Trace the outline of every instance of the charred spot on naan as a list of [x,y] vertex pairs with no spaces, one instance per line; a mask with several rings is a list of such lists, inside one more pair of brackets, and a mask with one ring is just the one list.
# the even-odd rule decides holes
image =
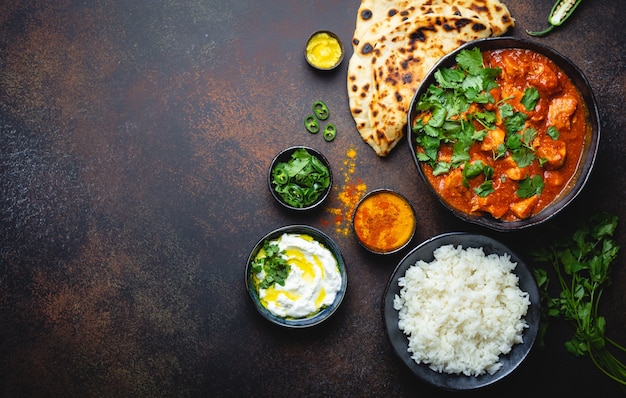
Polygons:
[[[422,15],[435,14],[440,13],[440,9],[438,8],[434,8],[432,4],[430,4],[426,6],[421,6],[420,9]],[[452,14],[450,15],[458,16],[462,16],[461,10],[456,6],[452,6],[451,8],[452,10]]]
[[[364,85],[359,96],[363,98],[367,97],[370,85],[369,84],[365,84],[367,85]],[[354,87],[354,90],[358,89],[356,85],[352,87]]]
[[[447,32],[455,31],[459,32],[469,25],[471,25],[472,31],[477,33],[489,31],[491,34],[491,28],[480,21],[476,21],[470,18],[456,18],[452,21],[445,17],[437,17],[435,21],[435,25],[440,26]],[[426,28],[420,28],[421,32],[414,32],[415,37],[420,41],[425,41],[426,37],[422,33],[429,31],[437,31],[436,27],[430,27]]]
[[374,45],[373,47],[370,43],[365,43],[361,48],[361,54],[366,55],[370,54],[374,49]]
[[432,27],[419,27],[419,28],[409,34],[409,45],[411,45],[413,49],[414,47],[415,49],[415,42],[425,42],[427,35],[424,33],[429,31],[433,32],[436,32],[436,29]]

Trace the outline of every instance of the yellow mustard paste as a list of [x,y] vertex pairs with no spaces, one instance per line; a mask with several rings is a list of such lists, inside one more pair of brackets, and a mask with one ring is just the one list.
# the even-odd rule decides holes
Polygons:
[[309,62],[318,68],[327,69],[336,65],[342,57],[342,50],[339,41],[327,33],[322,32],[313,35],[307,44],[306,49],[306,55]]

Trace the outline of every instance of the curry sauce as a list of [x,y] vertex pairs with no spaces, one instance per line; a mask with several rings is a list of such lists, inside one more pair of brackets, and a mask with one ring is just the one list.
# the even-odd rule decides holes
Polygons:
[[[494,101],[472,105],[471,112],[492,112],[496,115],[495,128],[486,129],[484,136],[472,143],[469,149],[469,160],[459,167],[453,168],[444,173],[433,172],[432,164],[421,162],[422,171],[436,192],[452,207],[462,212],[473,215],[490,215],[496,219],[509,222],[527,218],[538,213],[565,192],[574,178],[581,159],[586,136],[590,128],[588,121],[588,110],[580,92],[564,72],[546,56],[527,49],[501,49],[482,52],[485,68],[497,68],[501,71],[495,79],[497,86],[489,91]],[[522,165],[504,145],[512,136],[497,106],[507,102],[513,112],[523,113],[523,131],[532,131],[532,138],[526,142],[532,161]],[[463,168],[478,161],[490,168],[490,193],[479,195],[480,188],[489,176],[481,175],[471,179],[464,178]],[[441,142],[437,154],[438,160],[446,161],[453,157],[454,143]],[[521,182],[536,181],[542,188],[532,195],[520,196]],[[530,111],[523,104],[523,97],[529,86],[539,97]],[[470,119],[477,129],[485,129],[476,120]],[[416,119],[428,120],[429,115],[420,114]],[[418,146],[417,151],[425,151]]]

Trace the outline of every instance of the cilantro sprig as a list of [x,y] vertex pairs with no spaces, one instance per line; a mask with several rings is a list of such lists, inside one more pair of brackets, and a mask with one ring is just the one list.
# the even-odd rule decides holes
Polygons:
[[531,252],[535,260],[541,263],[547,263],[551,265],[556,274],[558,286],[556,295],[550,295],[549,285],[550,281],[547,270],[543,268],[534,268],[533,273],[538,283],[541,294],[543,319],[539,341],[543,344],[543,337],[547,331],[548,319],[552,317],[567,321],[573,328],[573,335],[565,344],[566,350],[576,356],[588,355],[596,367],[611,379],[626,387],[626,365],[615,354],[626,355],[626,348],[606,336],[607,325],[606,320],[599,312],[600,300],[604,287],[610,285],[610,271],[620,249],[613,238],[618,222],[618,217],[603,212],[593,216],[569,235],[553,241]]
[[525,178],[519,182],[518,188],[516,192],[517,196],[521,198],[529,198],[535,195],[540,195],[544,187],[544,183],[542,178],[538,175],[533,175],[535,176]]
[[291,265],[287,261],[284,256],[284,252],[281,251],[277,243],[269,241],[265,241],[263,247],[264,255],[259,256],[252,262],[251,266],[253,274],[257,274],[264,272],[264,277],[260,280],[258,285],[259,289],[267,289],[276,283],[284,287],[286,278],[287,278],[291,269]]

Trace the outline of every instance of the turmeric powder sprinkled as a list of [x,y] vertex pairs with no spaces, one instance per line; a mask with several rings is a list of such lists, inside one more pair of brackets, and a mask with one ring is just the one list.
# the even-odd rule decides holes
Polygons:
[[353,226],[356,236],[365,248],[377,253],[389,253],[399,250],[409,242],[413,235],[415,228],[415,215],[410,205],[400,194],[387,190],[377,190],[367,195],[358,206],[354,214]]
[[352,215],[356,206],[361,198],[367,190],[367,186],[358,178],[355,183],[351,178],[355,171],[356,165],[356,160],[357,152],[355,148],[351,147],[346,151],[346,158],[343,162],[341,170],[344,178],[343,185],[340,186],[338,195],[341,205],[339,208],[329,208],[328,211],[334,215],[334,223],[336,232],[345,236],[349,235],[351,230],[350,224]]

